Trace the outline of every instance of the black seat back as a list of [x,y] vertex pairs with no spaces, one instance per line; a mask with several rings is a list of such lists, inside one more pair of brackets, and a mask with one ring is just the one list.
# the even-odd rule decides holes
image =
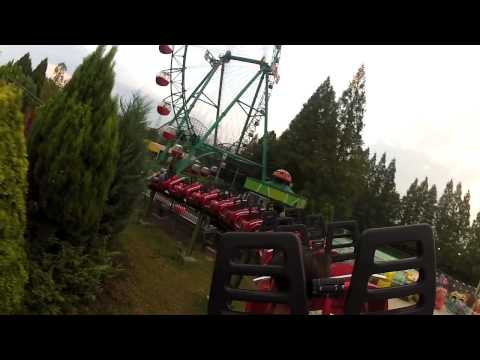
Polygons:
[[[356,251],[358,243],[360,238],[358,226],[357,222],[353,220],[348,221],[338,221],[327,224],[327,231],[325,247],[325,253],[331,253],[333,249],[350,248],[354,247],[351,252],[340,254],[332,255],[332,262],[340,262],[348,260],[354,260],[356,256]],[[335,244],[335,240],[340,238],[348,238],[352,240],[344,244]]]
[[277,225],[280,226],[287,225],[291,225],[295,224],[295,219],[291,217],[283,216],[281,216],[277,218]]
[[262,217],[263,221],[259,231],[271,231],[276,229],[277,225],[277,219],[278,215],[273,211],[265,211],[262,213]]
[[310,240],[320,240],[326,238],[326,225],[323,216],[319,214],[311,215],[306,216],[305,220],[305,224],[307,228],[308,238]]
[[[345,309],[345,314],[360,314],[364,304],[371,300],[377,300],[393,298],[401,298],[415,294],[419,294],[419,300],[416,305],[405,308],[390,310],[386,312],[376,312],[372,314],[418,314],[433,315],[435,296],[435,249],[433,235],[431,226],[426,224],[373,229],[369,229],[363,232],[361,239],[357,245],[357,255],[349,289],[347,295]],[[372,274],[403,270],[418,269],[420,277],[416,283],[387,288],[368,289],[368,281]],[[405,259],[375,263],[375,251],[380,247],[386,245],[393,245],[413,241],[417,243],[417,256]]]
[[306,218],[305,211],[304,209],[292,208],[287,208],[284,213],[285,213],[286,218],[287,217],[293,218],[294,223],[299,224],[305,224]]
[[[305,275],[300,241],[292,233],[252,233],[232,232],[223,234],[218,244],[215,266],[211,285],[208,309],[209,314],[225,315],[242,313],[230,310],[229,304],[234,300],[252,302],[278,303],[290,305],[291,314],[308,314],[307,297],[305,285]],[[280,276],[286,279],[289,285],[288,292],[268,292],[255,290],[237,289],[229,287],[231,275],[252,276]],[[286,255],[284,265],[264,265],[242,264],[232,262],[234,255],[243,249],[273,249],[283,251]]]
[[300,233],[302,237],[302,245],[306,246],[308,243],[308,238],[307,229],[305,225],[301,224],[295,224],[291,225],[278,225],[276,231],[281,232],[287,232],[291,233],[296,232]]

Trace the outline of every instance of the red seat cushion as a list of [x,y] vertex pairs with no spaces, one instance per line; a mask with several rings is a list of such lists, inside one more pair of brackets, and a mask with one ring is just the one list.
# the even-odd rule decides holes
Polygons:
[[340,276],[345,275],[352,274],[353,270],[353,264],[344,262],[339,262],[341,263],[333,263],[330,268],[330,276],[334,277],[335,276]]

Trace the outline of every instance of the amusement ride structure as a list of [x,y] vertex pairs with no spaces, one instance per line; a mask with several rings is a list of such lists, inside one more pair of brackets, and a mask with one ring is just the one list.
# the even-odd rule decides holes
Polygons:
[[[279,70],[282,45],[228,46],[158,45],[161,56],[169,57],[169,67],[156,75],[156,83],[168,93],[158,105],[157,110],[162,119],[161,133],[163,143],[157,159],[165,168],[150,178],[150,212],[154,203],[192,223],[194,227],[191,241],[184,258],[190,258],[195,244],[203,234],[204,244],[217,253],[208,313],[234,313],[230,305],[233,300],[247,301],[246,311],[252,313],[273,313],[271,304],[289,304],[291,313],[308,314],[307,294],[322,299],[315,307],[329,313],[389,312],[388,298],[417,295],[417,304],[396,313],[432,313],[435,295],[435,262],[432,230],[428,225],[408,226],[368,230],[360,235],[356,221],[339,221],[327,223],[320,214],[307,215],[304,211],[308,200],[292,191],[292,177],[286,169],[277,169],[269,173],[268,152],[269,103],[273,88],[280,80]],[[388,243],[400,243],[407,241],[417,241],[419,252],[415,258],[385,262],[382,266],[376,263],[376,249]],[[312,254],[324,254],[333,263],[327,279],[306,279],[303,258]],[[374,284],[372,279],[388,279],[381,273],[417,269],[414,281],[406,280],[397,287],[387,288]],[[241,156],[251,141],[259,138],[262,149],[260,163]],[[257,275],[259,291],[239,289],[242,277]],[[283,293],[273,291],[278,284],[276,276],[284,276],[290,284]],[[283,265],[274,265],[274,249],[279,249],[285,255]],[[227,169],[236,170],[232,180],[227,175]],[[333,296],[339,298],[333,302],[327,299]],[[259,179],[249,174],[260,174]],[[237,187],[240,178],[244,183]]]

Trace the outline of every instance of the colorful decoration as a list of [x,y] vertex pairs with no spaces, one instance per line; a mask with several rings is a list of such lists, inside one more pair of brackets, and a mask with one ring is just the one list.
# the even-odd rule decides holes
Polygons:
[[392,286],[395,275],[395,272],[388,272],[384,274],[386,278],[387,279],[379,279],[377,283],[377,286],[380,288],[385,288],[390,287]]
[[279,169],[275,171],[274,171],[272,176],[277,180],[283,183],[290,185],[292,182],[292,178],[289,172],[283,169]]
[[444,308],[446,299],[447,297],[447,291],[445,288],[441,287],[437,287],[436,292],[435,305],[435,309],[437,310],[441,310]]

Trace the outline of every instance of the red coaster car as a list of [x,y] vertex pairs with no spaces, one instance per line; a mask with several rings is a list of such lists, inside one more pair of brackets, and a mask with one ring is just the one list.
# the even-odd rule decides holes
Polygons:
[[195,182],[190,186],[186,188],[182,195],[184,199],[187,199],[192,193],[200,191],[206,186],[198,182]]
[[[287,314],[306,315],[320,309],[323,315],[338,314],[346,314],[351,315],[369,313],[385,315],[433,315],[435,300],[435,246],[432,227],[426,224],[366,229],[355,244],[355,265],[349,263],[333,264],[330,268],[330,277],[322,277],[325,272],[312,271],[308,269],[323,269],[329,263],[316,263],[312,253],[306,252],[299,238],[288,232],[262,232],[248,233],[232,232],[226,233],[218,240],[214,271],[211,285],[208,308],[208,314],[224,315],[235,314],[243,311],[231,308],[235,301],[243,301],[247,303],[243,313],[258,314]],[[420,277],[415,283],[385,288],[379,288],[370,283],[371,276],[391,271],[399,271],[411,268],[419,269]],[[377,250],[393,244],[402,244],[413,241],[417,243],[417,253],[407,258],[378,262],[375,256]],[[261,250],[261,261],[259,265],[232,261],[240,251],[256,249]],[[238,276],[254,276],[258,285],[257,289],[233,288],[231,284],[232,273]],[[419,295],[419,301],[406,307],[392,309],[388,308],[388,299],[402,298],[413,294]],[[280,256],[273,257],[273,250]]]
[[161,180],[157,179],[152,179],[148,186],[150,190],[154,191],[159,192],[163,191],[162,182]]
[[220,197],[220,190],[216,188],[208,190],[203,190],[195,191],[189,194],[186,198],[187,203],[195,207],[203,207],[207,205],[210,201],[217,199]]
[[233,226],[236,231],[240,231],[244,228],[245,224],[247,224],[254,221],[255,220],[261,220],[262,209],[258,208],[254,208],[250,209],[247,209],[242,211],[238,211],[233,214],[231,221],[233,222]]
[[234,204],[229,205],[221,207],[219,210],[219,220],[226,226],[230,228],[233,228],[233,224],[231,220],[234,215],[234,213],[240,210],[247,211],[248,213],[247,202],[244,200],[240,200],[240,201]]
[[186,182],[180,182],[178,183],[170,186],[169,189],[170,194],[177,199],[183,199],[184,192],[191,186],[194,185]]
[[184,180],[187,178],[182,177],[180,178],[174,175],[175,176],[173,176],[165,181],[161,184],[162,191],[170,192],[174,186],[184,182]]
[[[345,280],[339,279],[338,283],[339,287],[337,296],[333,297],[323,297],[325,296],[312,297],[309,302],[309,311],[314,312],[320,312],[326,315],[340,315],[344,314],[344,310],[346,297],[346,293],[350,285],[350,277],[353,271],[353,263],[335,263],[330,266],[330,271],[329,278],[341,277],[349,280]],[[245,312],[256,314],[272,314],[278,311],[274,303],[260,303],[248,302],[245,307]],[[388,301],[384,300],[372,300],[361,310],[365,312],[369,311],[371,312],[384,311],[388,310]],[[275,280],[270,277],[264,277],[257,280],[257,285],[260,290],[270,292],[277,291]],[[261,252],[260,260],[262,265],[266,265],[271,264],[274,252],[273,249]],[[368,289],[374,289],[378,288],[375,284],[368,283]],[[329,283],[328,279],[317,279],[324,280],[324,286],[328,286]],[[279,311],[283,313],[288,313],[288,309],[284,309]]]
[[264,221],[262,218],[257,217],[253,219],[246,218],[240,220],[240,231],[248,232],[252,232],[259,231]]
[[242,202],[241,198],[237,196],[233,196],[223,200],[212,200],[209,205],[204,208],[214,217],[219,217],[220,213],[233,206],[236,206]]
[[195,207],[198,207],[199,203],[199,198],[203,195],[201,194],[205,194],[205,191],[201,189],[190,193],[185,199],[187,203],[188,204]]
[[199,199],[200,203],[199,206],[202,207],[206,207],[212,200],[219,199],[221,195],[221,193],[219,189],[214,189],[209,192],[201,195]]

